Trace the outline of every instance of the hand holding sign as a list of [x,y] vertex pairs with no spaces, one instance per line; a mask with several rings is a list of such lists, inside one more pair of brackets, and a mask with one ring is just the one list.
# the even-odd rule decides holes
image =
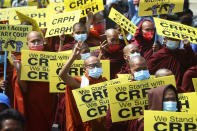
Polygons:
[[187,39],[185,39],[183,40],[184,48],[189,47],[190,47],[190,41]]

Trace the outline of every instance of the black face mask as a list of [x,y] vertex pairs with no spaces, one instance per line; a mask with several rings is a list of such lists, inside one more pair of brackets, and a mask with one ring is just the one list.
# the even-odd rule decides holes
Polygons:
[[186,17],[188,18],[181,19],[181,24],[187,25],[190,26],[192,25],[192,20],[194,20],[190,17]]

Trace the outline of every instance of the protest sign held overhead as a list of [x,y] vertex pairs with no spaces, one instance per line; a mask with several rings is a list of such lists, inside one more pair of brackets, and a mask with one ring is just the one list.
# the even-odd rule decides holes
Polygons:
[[175,86],[176,86],[175,82],[175,78],[172,74],[172,76],[161,77],[157,78],[138,81],[129,82],[124,84],[111,86],[107,87],[107,89],[110,105],[111,112],[112,122],[116,122],[128,120],[135,119],[139,118],[141,115],[141,110],[148,109],[148,91],[149,89],[165,85],[171,84]]
[[[52,68],[50,68],[49,78],[50,84],[50,92],[52,93],[65,92],[65,88],[66,86],[63,80],[60,79],[58,75],[59,73],[59,72],[66,62],[67,61],[50,61],[49,63]],[[84,75],[84,72],[85,74],[83,67],[84,69],[84,61],[82,60],[75,60],[73,64],[72,64],[70,68],[69,75],[74,76],[80,76]],[[109,60],[103,60],[99,61],[101,62],[103,70],[103,72],[102,76],[108,79],[109,81],[110,77],[110,64]]]
[[5,21],[9,20],[9,9],[0,9],[0,21]]
[[197,96],[196,92],[193,92],[189,93],[182,93],[178,94],[179,103],[181,110],[181,112],[196,113],[197,107],[196,103],[197,97]]
[[[43,8],[39,9],[29,9],[29,10],[24,12],[24,11],[20,13],[23,13],[28,16],[36,20],[40,28],[46,28],[47,26],[47,21],[50,17],[49,13],[47,8]],[[9,19],[9,24],[15,24],[13,25],[20,24],[20,21],[15,11],[11,13]]]
[[27,38],[28,33],[32,31],[32,26],[18,25],[12,25],[0,24],[0,51],[14,51],[19,52],[23,49],[28,49],[27,44],[26,46]]
[[65,1],[63,0],[50,0],[50,3],[54,3],[52,4],[57,3],[61,3]]
[[87,16],[88,12],[96,13],[100,11],[104,10],[103,0],[67,0],[63,1],[65,2],[65,10],[67,11],[82,10],[81,15],[81,17],[83,17]]
[[153,15],[166,14],[170,14],[180,12],[184,11],[183,10],[183,8],[184,0],[140,0],[139,9],[139,10],[138,16],[146,16]]
[[158,35],[162,35],[163,36],[177,39],[182,40],[187,39],[191,42],[197,44],[197,30],[196,28],[185,25],[179,23],[166,20],[158,18],[154,18],[155,25],[157,30]]
[[59,2],[61,3],[50,3],[47,7],[47,8],[50,12],[54,14],[58,11],[64,11],[65,10],[65,6],[64,2]]
[[137,26],[135,25],[128,19],[123,15],[113,8],[112,7],[110,13],[108,17],[112,20],[117,24],[119,25],[124,29],[130,33],[130,34],[134,36],[137,29]]
[[197,130],[197,115],[196,113],[192,114],[180,112],[175,112],[157,111],[151,111],[145,110],[144,113],[144,131],[176,131],[174,130],[181,131],[193,131]]
[[197,78],[192,78],[194,89],[196,93],[197,91]]
[[108,81],[92,85],[83,88],[72,90],[73,95],[74,97],[83,122],[95,119],[101,117],[106,116],[106,113],[108,109],[109,102],[108,98],[107,87],[112,85],[121,84],[129,81],[125,79],[121,79],[117,78],[119,79],[115,79]]
[[42,5],[47,6],[49,4],[49,0],[28,0],[27,3],[28,1],[28,6],[44,6]]
[[78,22],[79,22],[81,11],[82,10],[76,10],[78,11],[73,11],[65,13],[56,14],[52,16],[50,20],[48,22],[49,25],[47,30],[45,38],[46,37],[57,36],[61,34],[64,30],[64,34],[71,34],[73,31],[73,25]]
[[49,61],[54,60],[68,60],[70,55],[71,54],[50,52],[40,51],[36,51],[24,50],[20,53],[22,54],[21,59],[22,66],[21,73],[21,80],[34,81],[39,81],[48,82],[49,80],[49,72],[50,68],[49,65]]

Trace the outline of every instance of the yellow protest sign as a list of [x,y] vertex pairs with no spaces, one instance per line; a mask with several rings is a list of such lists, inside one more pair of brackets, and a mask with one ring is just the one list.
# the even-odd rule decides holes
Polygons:
[[112,80],[100,83],[86,87],[73,90],[72,89],[73,95],[74,97],[83,122],[95,119],[101,117],[106,116],[106,111],[107,113],[109,103],[107,90],[107,86],[108,86],[125,83],[125,82],[129,82],[127,80],[123,79],[114,79]]
[[167,37],[183,40],[185,38],[189,40],[190,42],[195,43],[197,44],[197,30],[196,28],[185,25],[179,23],[166,20],[158,18],[154,18],[155,24],[157,31],[158,35],[161,35]]
[[[45,6],[49,4],[49,0],[32,0],[28,0],[28,6],[39,6],[39,4],[41,4],[42,7],[44,5]],[[40,1],[40,3],[38,2]]]
[[64,2],[64,0],[50,0],[50,3],[60,3]]
[[107,89],[110,105],[111,112],[112,122],[116,122],[128,120],[135,119],[139,118],[141,115],[140,111],[146,109],[148,109],[148,90],[152,88],[158,87],[163,85],[174,84],[172,85],[176,86],[174,76],[165,76],[167,77],[162,77],[138,81],[128,82],[128,83],[111,86],[107,87]]
[[8,9],[0,9],[0,21],[5,21],[9,20],[9,13],[8,15],[9,11]]
[[25,15],[17,11],[16,12],[17,16],[18,16],[21,23],[26,22],[28,22],[32,24],[32,30],[35,31],[40,32],[40,33],[42,36],[43,38],[44,36],[38,25],[36,21],[28,16]]
[[0,3],[0,7],[11,7],[11,2],[13,1],[9,0],[1,0]]
[[70,55],[71,54],[61,53],[52,52],[38,51],[22,50],[21,55],[22,53],[21,60],[22,65],[21,74],[21,80],[34,81],[39,81],[48,82],[49,80],[49,73],[50,69],[49,65],[49,61],[58,60],[68,60]]
[[127,31],[132,35],[134,36],[137,29],[137,26],[134,24],[128,19],[123,15],[116,10],[117,9],[112,8],[111,9],[110,13],[108,17],[112,20],[117,24],[121,26],[121,27]]
[[54,14],[58,11],[61,11],[59,10],[64,11],[65,7],[65,6],[64,2],[60,2],[58,3],[52,2],[54,3],[50,3],[47,7],[48,10]]
[[178,94],[179,102],[181,108],[181,112],[196,113],[197,109],[196,100],[197,100],[197,96],[196,92],[191,92],[193,93],[184,93]]
[[197,91],[197,78],[192,78],[194,89],[196,93]]
[[63,1],[65,2],[65,10],[68,11],[78,10],[82,10],[81,17],[83,17],[87,16],[88,12],[96,13],[100,11],[104,10],[103,0],[67,0]]
[[184,0],[140,0],[139,9],[138,17],[139,16],[145,16],[154,15],[165,14],[169,14],[178,12],[182,12],[183,10],[183,6]]
[[[92,52],[93,52],[100,49],[100,46],[96,46],[94,47],[89,47],[91,53]],[[73,50],[66,50],[68,51],[63,51],[57,53],[70,53],[71,55],[72,51]]]
[[[40,28],[46,28],[47,26],[47,22],[51,15],[51,13],[47,11],[49,10],[46,8],[43,8],[39,9],[29,9],[29,10],[24,12],[24,11],[20,13],[23,13],[28,16],[36,20]],[[14,24],[12,25],[20,24],[20,21],[15,11],[11,13],[9,19],[9,24]]]
[[144,113],[144,131],[196,131],[197,129],[197,114],[191,114],[180,112],[173,112],[159,111],[155,111],[145,110]]
[[23,49],[28,49],[27,44],[26,46],[27,38],[28,33],[32,31],[32,26],[16,25],[10,25],[4,24],[0,24],[0,51],[6,51],[4,50],[10,51],[14,51],[19,52]]
[[60,35],[64,30],[65,32],[65,34],[71,34],[73,31],[73,25],[78,22],[79,22],[81,11],[82,10],[76,10],[78,11],[73,11],[65,13],[55,14],[54,14],[48,22],[49,26],[48,25],[47,31],[45,37],[49,37],[56,36]]
[[[118,78],[124,78],[130,80],[132,80],[134,78],[130,75],[132,74],[117,74]],[[155,76],[153,75],[151,75],[150,78],[155,78]]]
[[[61,92],[65,92],[65,87],[66,87],[64,82],[58,77],[58,74],[61,69],[66,62],[67,61],[52,61],[48,64],[50,64],[50,67],[54,67],[50,69],[49,78],[50,76],[50,92],[53,93]],[[83,69],[84,65],[84,61],[82,60],[75,60],[73,64],[71,65],[69,73],[72,76],[80,76],[84,75],[84,71]],[[103,72],[102,76],[107,78],[109,81],[110,77],[110,64],[109,60],[101,60],[102,68],[103,68]]]

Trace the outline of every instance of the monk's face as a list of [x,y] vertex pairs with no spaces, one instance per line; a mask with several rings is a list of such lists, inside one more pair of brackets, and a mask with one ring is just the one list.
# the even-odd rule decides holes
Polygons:
[[154,25],[152,22],[148,21],[144,21],[142,25],[142,35],[144,39],[148,40],[152,40],[153,39],[155,30]]
[[95,30],[98,30],[96,31],[100,34],[98,35],[103,35],[105,33],[106,27],[105,22],[106,24],[104,17],[101,15],[98,14],[94,16],[93,26]]
[[163,102],[170,101],[172,101],[177,102],[176,98],[176,94],[175,94],[174,90],[170,89],[167,89],[165,92],[163,100]]
[[131,61],[132,65],[130,65],[131,67],[130,66],[131,70],[131,74],[134,78],[134,73],[142,70],[147,70],[148,69],[145,61],[141,61],[137,59],[133,59],[135,60],[131,59]]
[[164,41],[165,47],[169,49],[170,50],[174,50],[179,49],[180,45],[180,40],[172,38],[165,38]]
[[44,46],[43,45],[43,40],[40,34],[41,33],[35,32],[33,32],[29,34],[28,37],[27,45],[28,45],[30,50],[36,50],[40,51],[43,50]]
[[133,54],[139,53],[139,48],[136,46],[129,46],[129,47],[124,53],[124,58],[128,63],[130,59],[130,55],[135,55]]
[[85,63],[84,70],[86,74],[89,74],[89,69],[100,68],[101,68],[101,65],[100,60],[96,57],[89,57],[89,58],[85,60]]
[[114,32],[116,31],[109,33],[107,35],[108,51],[108,52],[113,53],[119,50],[120,46],[120,42],[118,36],[118,32]]
[[74,38],[75,34],[79,34],[77,35],[82,34],[87,34],[87,32],[85,28],[78,25],[76,26],[75,27],[73,32],[73,36]]
[[2,123],[2,127],[1,131],[23,131],[23,128],[21,123],[13,119],[6,119],[8,120],[4,120]]

